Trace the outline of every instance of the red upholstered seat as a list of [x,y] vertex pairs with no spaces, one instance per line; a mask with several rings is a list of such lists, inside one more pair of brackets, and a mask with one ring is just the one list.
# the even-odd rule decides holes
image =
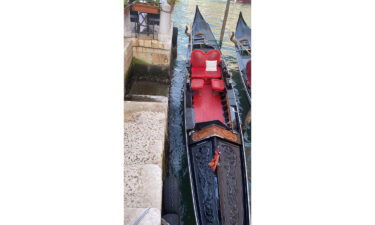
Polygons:
[[206,71],[205,68],[197,68],[193,67],[192,70],[192,78],[200,78],[204,79],[221,78],[222,75],[220,67],[217,68],[217,71]]
[[204,84],[204,80],[202,79],[192,79],[191,82],[191,86],[192,90],[198,90],[203,88]]
[[199,49],[197,49],[193,51],[192,50],[190,62],[192,66],[192,67],[205,68],[206,53],[203,51]]
[[[222,73],[220,65],[221,61],[221,54],[219,50],[214,49],[207,52],[207,53],[199,49],[197,49],[193,51],[192,50],[190,62],[191,64],[191,73],[192,73],[191,77],[194,78],[200,78],[205,80],[209,82],[208,79],[215,79],[220,78],[222,77]],[[217,71],[206,71],[206,60],[216,60],[217,62]]]
[[191,68],[192,74],[192,78],[205,78],[206,74],[205,68],[199,67],[193,67]]
[[211,82],[211,86],[213,90],[218,91],[223,91],[225,89],[224,82],[223,80],[217,79],[212,79]]
[[216,60],[217,62],[217,64],[218,66],[221,62],[221,54],[219,50],[214,49],[209,51],[206,54],[206,60]]
[[247,77],[246,84],[250,89],[251,85],[251,62],[250,60],[247,64],[246,69]]
[[219,68],[218,66],[217,71],[205,71],[206,75],[206,78],[221,78],[221,74],[222,75],[220,67]]

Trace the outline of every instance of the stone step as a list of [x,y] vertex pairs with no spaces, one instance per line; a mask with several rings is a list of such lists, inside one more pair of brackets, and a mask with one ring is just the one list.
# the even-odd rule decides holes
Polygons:
[[135,165],[125,166],[124,176],[125,182],[125,207],[130,208],[156,208],[161,210],[162,204],[162,170],[158,165],[150,164],[144,165]]

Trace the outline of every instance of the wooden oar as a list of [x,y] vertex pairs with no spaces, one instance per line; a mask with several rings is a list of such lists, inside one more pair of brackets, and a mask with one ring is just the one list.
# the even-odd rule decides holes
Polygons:
[[237,40],[234,36],[234,32],[232,32],[232,34],[230,38],[230,39],[233,43],[238,45],[242,47],[250,56],[251,54],[250,50],[246,49],[245,46],[244,46],[238,41]]

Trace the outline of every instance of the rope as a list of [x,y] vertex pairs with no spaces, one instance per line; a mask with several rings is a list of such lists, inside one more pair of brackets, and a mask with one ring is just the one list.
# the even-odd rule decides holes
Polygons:
[[144,218],[147,213],[149,212],[150,208],[149,208],[145,210],[138,218],[133,224],[134,225],[138,225],[140,221]]

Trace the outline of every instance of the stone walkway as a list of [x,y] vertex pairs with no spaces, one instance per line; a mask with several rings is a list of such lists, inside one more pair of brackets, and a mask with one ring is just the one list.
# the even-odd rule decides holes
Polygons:
[[124,161],[125,167],[124,171],[125,187],[124,199],[125,203],[125,225],[132,225],[146,210],[150,208],[144,216],[139,225],[160,225],[161,221],[162,193],[162,174],[164,151],[164,145],[167,129],[168,106],[166,102],[162,103],[158,102],[143,102],[125,101],[125,127],[125,142]]

